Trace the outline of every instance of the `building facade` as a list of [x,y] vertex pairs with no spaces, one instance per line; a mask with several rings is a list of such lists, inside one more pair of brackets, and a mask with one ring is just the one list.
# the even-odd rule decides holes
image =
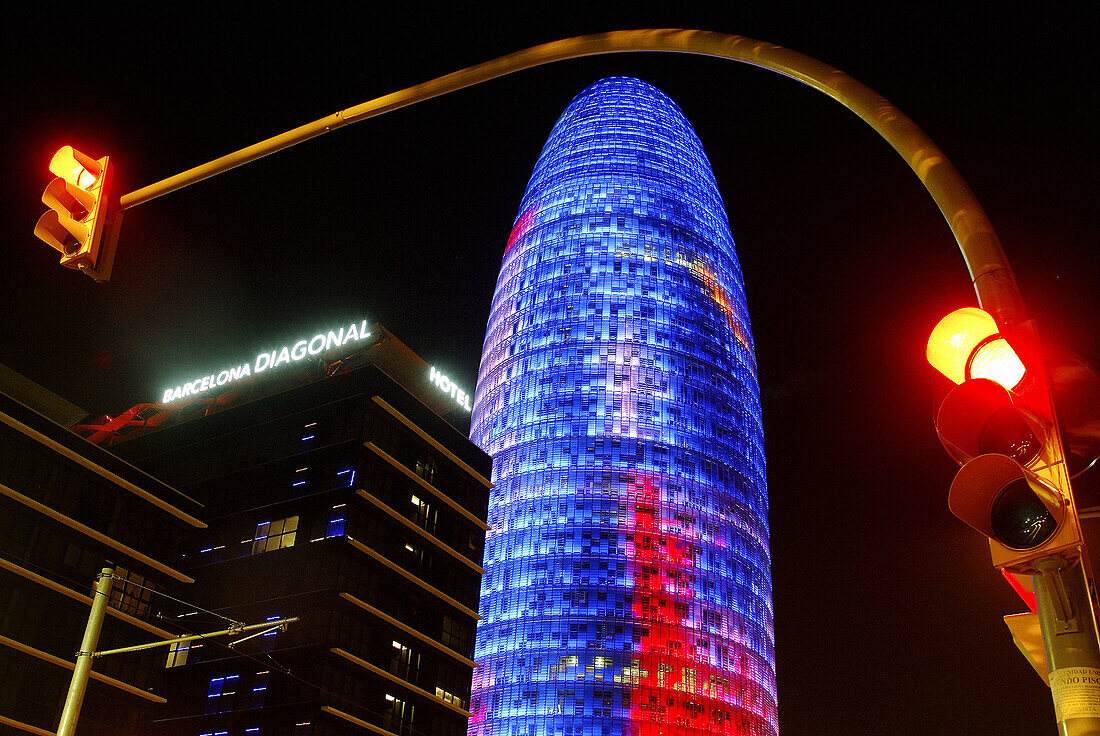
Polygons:
[[298,616],[284,632],[273,631],[241,641],[231,651],[224,644],[245,636],[178,646],[168,655],[166,681],[172,692],[154,731],[165,736],[306,736],[379,734],[456,736],[466,731],[490,472],[490,459],[441,416],[462,404],[459,392],[444,393],[438,373],[379,325],[373,325],[368,347],[284,365],[175,402],[139,406],[104,427],[85,426],[80,430],[205,503],[209,527],[188,550],[186,568],[196,581],[190,599],[201,607],[179,622],[200,631],[224,627],[226,617],[247,624]]
[[741,271],[715,179],[697,136],[677,106],[663,93],[638,79],[612,78],[595,83],[575,98],[557,122],[535,166],[506,249],[491,308],[475,399],[470,437],[493,457],[493,481],[477,643],[470,736],[614,736],[777,733],[766,484],[759,389]]
[[[175,614],[175,599],[188,595],[193,579],[182,570],[181,557],[188,539],[203,528],[200,504],[80,437],[40,411],[68,422],[82,415],[70,405],[0,366],[0,734],[45,736],[56,731],[89,614],[96,577],[103,567],[113,567],[115,579],[97,647],[99,651],[172,638],[178,630],[166,622]],[[95,660],[76,730],[79,736],[149,733],[164,707],[163,650],[113,655]]]

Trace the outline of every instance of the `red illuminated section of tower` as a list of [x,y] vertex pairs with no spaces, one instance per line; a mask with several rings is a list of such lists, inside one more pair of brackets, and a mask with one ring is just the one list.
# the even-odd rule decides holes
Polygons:
[[694,530],[695,520],[662,503],[660,491],[650,479],[637,488],[627,527],[627,552],[634,574],[633,616],[636,622],[634,657],[628,672],[632,686],[629,713],[635,736],[744,736],[757,733],[751,724],[762,719],[770,700],[759,684],[738,675],[749,665],[746,656],[726,657],[725,667],[712,653],[725,650],[710,637],[724,641],[726,637],[710,632],[724,630],[720,614],[708,611],[696,597],[696,559],[701,549]]

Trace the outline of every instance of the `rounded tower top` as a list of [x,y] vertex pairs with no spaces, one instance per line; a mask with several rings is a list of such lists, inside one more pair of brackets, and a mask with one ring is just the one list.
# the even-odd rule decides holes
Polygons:
[[526,214],[574,195],[579,189],[609,188],[627,197],[660,181],[664,195],[656,202],[643,201],[636,204],[680,222],[728,252],[734,251],[724,207],[710,164],[698,136],[676,103],[662,91],[647,82],[631,77],[610,77],[597,81],[578,94],[556,122],[535,166],[517,217],[517,225]]

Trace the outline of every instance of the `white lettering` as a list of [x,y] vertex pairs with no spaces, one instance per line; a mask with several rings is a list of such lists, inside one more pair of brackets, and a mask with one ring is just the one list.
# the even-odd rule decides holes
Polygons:
[[430,366],[429,375],[429,381],[434,384],[442,391],[450,395],[458,405],[467,411],[471,410],[470,396],[466,392],[462,390],[452,381],[446,375],[434,368],[434,366]]
[[[319,355],[328,350],[368,338],[372,334],[367,331],[368,320],[362,320],[358,325],[354,323],[334,331],[320,332],[308,340],[301,340],[272,351],[258,354],[254,362],[227,368],[164,390],[161,403],[168,403],[188,396],[195,395],[283,364],[304,359],[308,355]],[[440,374],[443,380],[448,380]]]

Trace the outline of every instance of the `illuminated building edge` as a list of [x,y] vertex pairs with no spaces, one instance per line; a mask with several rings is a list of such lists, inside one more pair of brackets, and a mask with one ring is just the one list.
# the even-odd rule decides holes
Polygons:
[[469,735],[482,736],[528,733],[636,736],[661,733],[775,735],[777,728],[766,488],[759,392],[742,276],[717,186],[699,140],[673,101],[639,79],[614,78],[600,81],[577,96],[558,120],[535,167],[505,251],[487,327],[470,437],[494,458],[487,541]]

